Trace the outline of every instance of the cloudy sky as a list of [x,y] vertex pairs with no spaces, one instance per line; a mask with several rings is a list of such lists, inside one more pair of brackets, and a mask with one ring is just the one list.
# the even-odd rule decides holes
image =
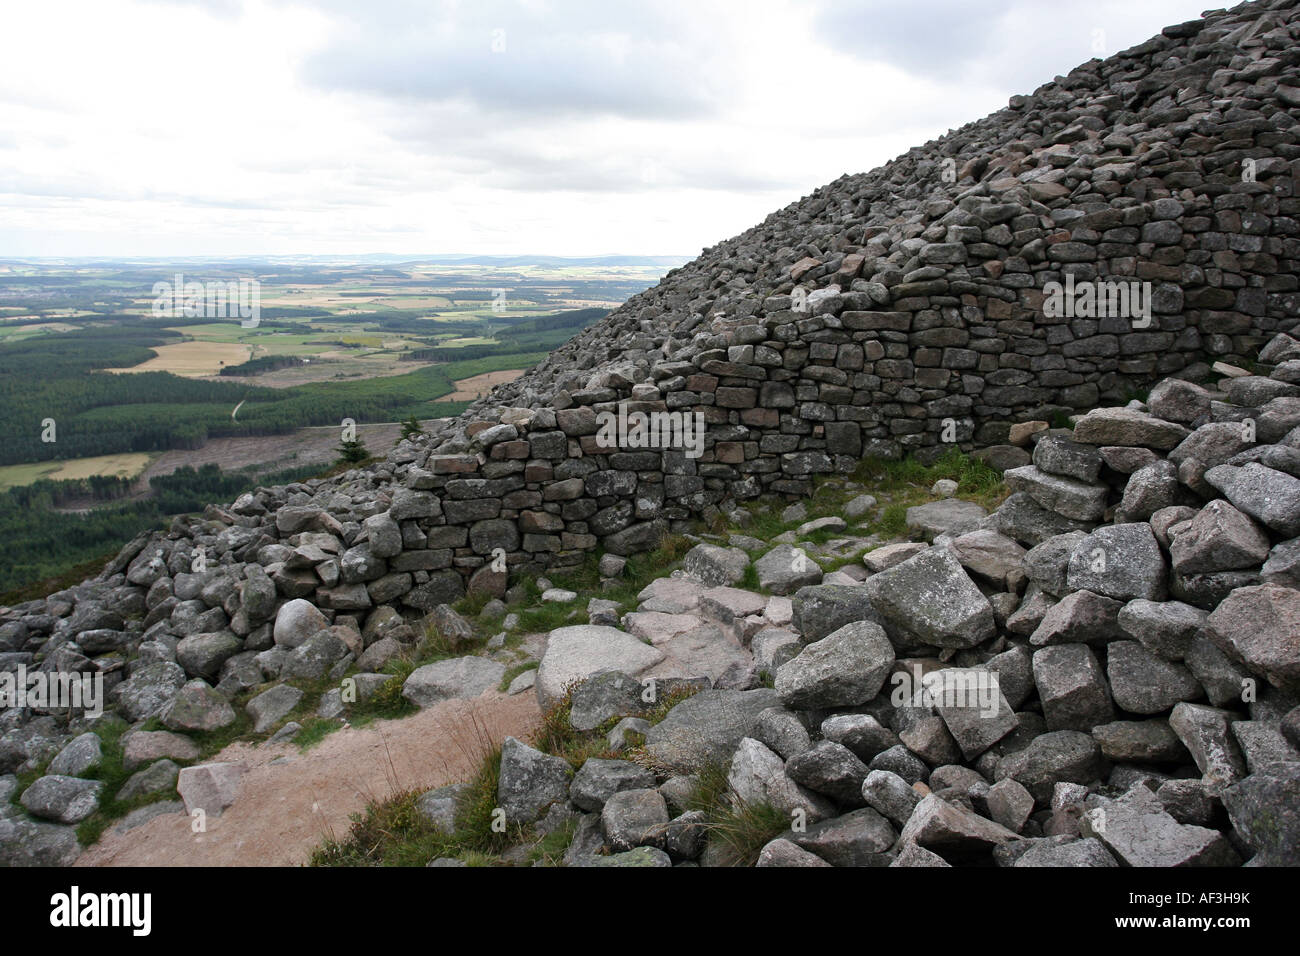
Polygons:
[[1107,56],[1201,12],[1205,0],[1015,0],[995,5],[962,0],[642,0],[45,0],[6,4],[0,44],[0,256],[322,254],[693,254],[844,173],[862,171],[994,109],[1093,56]]

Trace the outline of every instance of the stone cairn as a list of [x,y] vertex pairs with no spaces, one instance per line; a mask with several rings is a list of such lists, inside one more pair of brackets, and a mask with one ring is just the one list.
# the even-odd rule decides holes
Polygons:
[[[624,620],[594,606],[590,624],[553,633],[535,680],[544,705],[575,682],[594,713],[640,719],[602,674],[707,684],[646,733],[647,764],[589,762],[571,781],[524,743],[507,742],[502,802],[514,819],[582,813],[572,860],[695,861],[705,827],[680,809],[685,780],[707,762],[725,763],[734,793],[803,815],[809,826],[767,845],[761,863],[935,865],[988,858],[1005,865],[1296,863],[1300,664],[1300,292],[1300,13],[1294,0],[1272,0],[1209,13],[1108,59],[1091,61],[994,113],[864,174],[842,177],[676,270],[523,375],[364,470],[253,492],[135,539],[94,580],[0,612],[0,671],[102,677],[112,711],[134,725],[159,717],[168,731],[133,731],[126,740],[133,787],[170,787],[191,772],[194,792],[229,793],[219,771],[177,766],[198,753],[186,735],[231,724],[231,700],[270,683],[247,707],[262,731],[297,707],[302,692],[283,682],[356,672],[378,687],[384,663],[413,642],[425,614],[453,630],[463,625],[445,605],[470,592],[502,597],[513,578],[576,565],[591,551],[627,556],[763,496],[793,500],[811,493],[815,476],[850,473],[864,457],[931,459],[956,446],[1002,469],[1013,494],[990,516],[950,502],[911,517],[917,541],[869,552],[856,572],[827,575],[790,561],[790,542],[696,547],[682,576],[658,581]],[[73,827],[103,799],[98,739],[75,711],[40,706],[0,710],[0,863],[65,863],[79,852]],[[894,675],[996,675],[992,714],[939,704],[891,704]],[[601,441],[602,421],[633,412],[689,415],[704,423],[699,452]],[[1035,433],[1032,456],[1009,440],[1029,423],[1069,421]],[[495,675],[461,664],[452,684],[483,689]],[[407,689],[422,704],[446,695],[428,674]],[[763,596],[735,587],[755,554]],[[13,806],[20,774],[50,763]],[[1113,292],[1100,309],[1068,292]],[[689,617],[678,631],[642,614]],[[336,690],[320,712],[339,714]]]

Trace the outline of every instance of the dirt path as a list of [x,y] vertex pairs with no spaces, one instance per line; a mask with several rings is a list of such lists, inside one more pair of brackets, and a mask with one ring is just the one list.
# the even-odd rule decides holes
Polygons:
[[241,761],[248,767],[237,800],[218,817],[208,817],[206,834],[192,834],[187,813],[167,813],[121,835],[110,826],[99,843],[83,852],[76,866],[301,866],[326,835],[341,838],[349,831],[349,814],[361,810],[370,798],[381,798],[407,788],[425,789],[466,780],[475,772],[485,751],[508,735],[526,739],[538,727],[541,715],[532,692],[511,697],[492,691],[476,700],[449,700],[403,720],[376,722],[365,727],[338,730],[304,753],[292,744],[270,746],[235,743],[223,750],[213,761]]
[[438,401],[472,401],[485,395],[496,385],[512,381],[520,377],[526,369],[506,370],[489,372],[455,381],[456,389],[452,393],[439,397]]

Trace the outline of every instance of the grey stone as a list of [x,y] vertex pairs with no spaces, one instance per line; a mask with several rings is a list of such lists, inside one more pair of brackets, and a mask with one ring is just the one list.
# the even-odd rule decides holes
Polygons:
[[576,625],[556,629],[550,633],[546,649],[538,669],[536,688],[539,702],[543,710],[548,710],[561,700],[569,687],[597,674],[609,671],[618,671],[634,677],[665,659],[663,652],[651,647],[629,634],[615,628],[597,625]]
[[1191,754],[1206,783],[1218,792],[1246,776],[1246,765],[1228,725],[1235,718],[1231,712],[1198,704],[1180,703],[1174,707],[1168,720],[1171,728]]
[[1030,643],[1036,647],[1076,643],[1107,643],[1123,635],[1118,624],[1118,615],[1123,606],[1120,602],[1087,590],[1080,590],[1072,592],[1047,610],[1038,626],[1030,637]]
[[1222,791],[1220,795],[1236,833],[1244,843],[1256,852],[1255,864],[1269,866],[1294,866],[1300,863],[1300,777],[1293,772],[1268,771],[1251,775]]
[[1164,719],[1152,719],[1141,721],[1118,721],[1097,725],[1091,731],[1106,758],[1118,762],[1157,763],[1184,763],[1190,755]]
[[55,774],[43,776],[34,781],[22,794],[20,801],[23,807],[34,816],[59,823],[72,824],[83,820],[97,809],[100,795],[104,785],[101,781],[80,779],[76,777]]
[[775,684],[777,694],[787,707],[798,709],[818,707],[849,706],[866,702],[878,693],[894,662],[894,649],[882,628],[869,622],[861,621],[846,625],[822,640],[809,644],[795,657],[777,670]]
[[885,817],[870,807],[862,807],[831,819],[809,824],[803,832],[789,831],[784,836],[800,848],[812,853],[833,866],[854,867],[888,866],[892,859],[889,852],[898,835]]
[[740,741],[750,733],[761,712],[780,703],[775,692],[766,688],[746,691],[726,690],[702,691],[674,706],[662,721],[649,729],[644,747],[649,765],[662,772],[691,773],[707,763],[719,763],[730,759]]
[[293,649],[305,642],[308,638],[329,626],[329,622],[313,604],[301,598],[296,598],[285,603],[277,612],[273,631],[275,643]]
[[932,541],[936,537],[943,534],[958,535],[974,530],[987,513],[983,507],[975,503],[953,498],[948,498],[907,508],[905,519],[908,530],[927,541]]
[[778,546],[756,561],[754,565],[760,586],[774,594],[781,595],[790,595],[802,587],[818,584],[822,578],[821,568],[811,559],[803,549],[784,544]]
[[1004,756],[996,763],[995,780],[1014,779],[1025,787],[1040,805],[1046,805],[1051,798],[1054,786],[1060,782],[1088,784],[1100,779],[1105,771],[1105,764],[1098,743],[1087,734],[1071,730],[1049,732],[1036,737],[1024,748]]
[[1120,866],[1102,842],[1094,838],[1089,838],[1058,844],[1048,840],[1034,841],[1033,845],[1015,860],[1014,867],[1033,867],[1112,868]]
[[1105,511],[1107,495],[1107,487],[1043,472],[1034,465],[1004,471],[1003,479],[1014,492],[1022,492],[1028,495],[1041,507],[1069,519],[1077,521],[1096,521],[1101,519]]
[[497,798],[508,823],[525,824],[535,821],[554,803],[567,799],[572,773],[568,763],[561,758],[548,755],[508,735],[503,741]]
[[616,851],[624,851],[643,846],[661,847],[665,842],[669,816],[664,799],[658,791],[652,788],[621,790],[609,795],[600,811],[602,830],[609,845]]
[[21,817],[9,818],[0,815],[0,867],[69,867],[80,854],[81,850],[74,827],[28,820]]
[[1181,664],[1162,659],[1135,641],[1116,641],[1107,647],[1107,673],[1113,698],[1116,704],[1125,711],[1138,714],[1154,714],[1166,711],[1181,701],[1195,700],[1203,696],[1202,688],[1191,673]]
[[740,548],[723,548],[713,545],[702,543],[694,547],[683,559],[683,568],[687,573],[708,587],[729,586],[739,582],[750,562],[748,555]]
[[235,722],[236,718],[235,712],[225,697],[218,693],[202,680],[197,678],[186,683],[159,713],[160,721],[170,730],[184,732],[204,732],[219,729]]
[[1263,675],[1273,685],[1283,690],[1300,691],[1300,591],[1270,583],[1235,589],[1207,618],[1207,636],[1229,657],[1244,664],[1252,672]]
[[820,857],[803,849],[786,839],[777,838],[764,846],[760,852],[756,867],[827,867],[832,866]]
[[921,800],[921,795],[902,777],[891,771],[879,769],[871,769],[863,782],[861,793],[863,801],[897,826],[904,826]]
[[1082,835],[1098,839],[1124,865],[1169,867],[1186,866],[1233,866],[1241,861],[1222,834],[1212,829],[1180,824],[1166,812],[1154,794],[1139,786],[1117,800],[1097,799],[1098,805],[1087,811],[1082,818]]
[[1015,833],[960,806],[949,803],[931,793],[920,801],[899,837],[900,845],[914,843],[939,854],[948,860],[983,857],[998,845],[1019,839]]
[[1126,601],[1136,598],[1159,600],[1164,598],[1167,564],[1149,524],[1140,522],[1101,527],[1077,544],[1068,566],[1067,583],[1072,590],[1086,589],[1117,600]]
[[652,773],[629,761],[589,758],[574,776],[569,791],[569,800],[580,809],[589,812],[599,812],[612,794],[626,790],[641,790],[655,787],[655,779]]
[[882,725],[875,717],[869,714],[841,714],[826,718],[819,729],[824,738],[846,746],[862,760],[869,761],[882,752],[900,743],[895,733]]
[[115,800],[126,801],[142,795],[166,791],[174,791],[181,767],[170,760],[164,758],[137,772],[128,779],[116,795]]
[[1033,671],[1048,728],[1054,731],[1070,730],[1086,731],[1113,718],[1112,700],[1101,667],[1091,648],[1082,644],[1066,644],[1039,649],[1033,655]]
[[1123,606],[1118,613],[1117,622],[1121,630],[1128,636],[1136,639],[1151,652],[1169,660],[1182,660],[1187,649],[1205,622],[1207,615],[1204,611],[1178,601],[1158,602],[1135,598]]
[[185,682],[185,671],[176,663],[161,661],[136,670],[124,682],[113,690],[124,717],[132,721],[144,720],[157,715],[163,708],[179,691]]
[[286,716],[298,705],[303,696],[303,691],[290,685],[281,684],[267,690],[251,699],[245,707],[254,721],[254,733],[265,733]]
[[874,610],[870,594],[864,588],[854,585],[822,584],[799,589],[791,599],[793,614],[792,627],[808,642],[818,641],[850,623],[861,621],[881,622]]
[[787,759],[785,770],[788,776],[802,786],[830,797],[842,806],[854,807],[863,805],[862,786],[870,770],[852,751],[840,744],[824,740]]
[[99,766],[102,760],[102,748],[99,736],[91,732],[86,732],[76,737],[62,749],[46,767],[46,774],[78,777]]
[[1224,494],[1237,508],[1288,538],[1300,536],[1300,479],[1256,463],[1249,463],[1240,467],[1220,465],[1206,471],[1205,480]]
[[505,674],[505,664],[477,656],[466,656],[440,661],[419,667],[408,676],[403,685],[402,696],[421,709],[452,699],[472,699],[498,686]]
[[789,777],[779,756],[755,739],[745,737],[738,743],[727,775],[733,803],[752,805],[766,804],[784,815],[792,815],[799,811],[805,813],[807,822],[812,823],[835,815],[835,806],[831,801],[801,786]]
[[193,815],[196,810],[201,810],[209,817],[219,816],[224,810],[235,802],[242,788],[242,779],[247,770],[244,765],[232,762],[217,762],[183,768],[178,775],[177,789],[184,803],[186,812]]
[[1269,554],[1270,546],[1267,535],[1249,518],[1226,501],[1218,500],[1209,503],[1193,518],[1188,527],[1176,536],[1169,548],[1174,571],[1182,575],[1209,573],[1259,567]]
[[996,629],[992,607],[967,574],[951,551],[946,548],[934,547],[870,578],[863,587],[868,592],[872,604],[892,637],[940,647],[962,648],[976,645],[993,636]]

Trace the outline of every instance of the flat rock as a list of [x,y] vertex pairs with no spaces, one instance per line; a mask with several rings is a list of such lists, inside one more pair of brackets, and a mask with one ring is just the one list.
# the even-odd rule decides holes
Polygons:
[[1067,581],[1071,590],[1088,590],[1116,600],[1127,601],[1137,598],[1163,600],[1166,588],[1167,562],[1149,524],[1144,521],[1100,527],[1076,544],[1068,566]]
[[1091,411],[1075,424],[1073,436],[1076,441],[1097,445],[1124,446],[1141,446],[1163,451],[1171,450],[1188,435],[1188,429],[1176,423],[1167,421],[1136,410],[1125,408],[1099,408]]
[[477,656],[467,656],[440,661],[419,667],[409,675],[403,685],[402,696],[422,709],[448,699],[472,699],[499,685],[505,673],[505,664]]
[[597,625],[576,625],[558,628],[550,633],[546,649],[538,669],[536,688],[539,703],[545,712],[561,700],[570,686],[593,675],[607,671],[618,671],[634,678],[666,658],[663,652],[644,643],[628,633],[612,627]]
[[909,531],[929,541],[942,534],[958,535],[974,529],[987,514],[986,510],[976,503],[953,498],[948,498],[908,508],[906,512],[906,525]]

